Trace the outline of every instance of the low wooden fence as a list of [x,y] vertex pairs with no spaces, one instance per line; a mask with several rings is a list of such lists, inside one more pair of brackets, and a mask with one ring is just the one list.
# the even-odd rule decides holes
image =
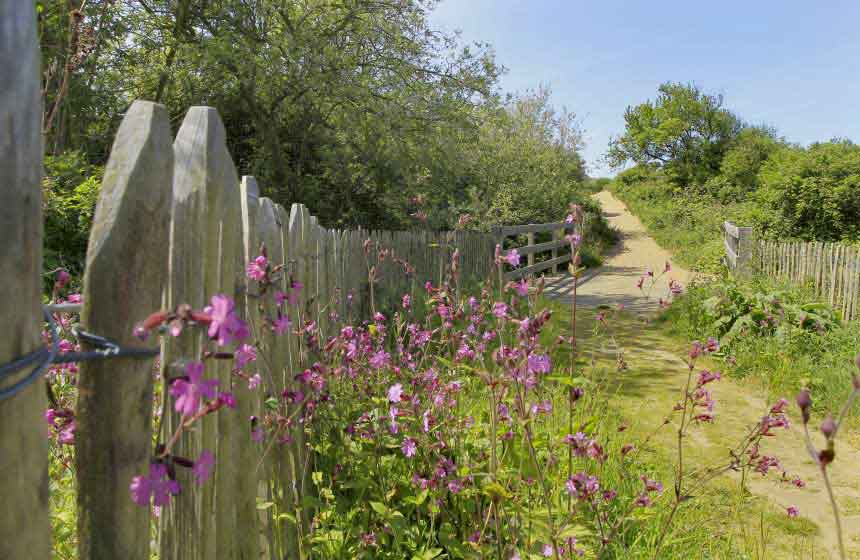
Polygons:
[[[521,267],[507,270],[504,274],[504,280],[513,280],[529,276],[548,270],[554,275],[558,273],[558,265],[569,262],[571,257],[569,253],[558,256],[559,249],[568,247],[569,243],[564,237],[565,232],[574,230],[574,224],[563,222],[551,223],[505,226],[498,227],[493,230],[493,234],[499,245],[504,246],[505,238],[526,234],[528,244],[507,249],[511,251],[516,250],[519,255],[526,257],[526,265]],[[535,233],[551,233],[551,240],[540,243],[535,243]],[[548,259],[536,262],[536,255],[547,252],[551,253]]]
[[726,222],[723,227],[726,238],[726,260],[728,267],[741,273],[758,273],[800,284],[810,284],[817,297],[839,309],[846,320],[852,320],[860,316],[860,247],[839,243],[755,240],[752,228],[742,227]]

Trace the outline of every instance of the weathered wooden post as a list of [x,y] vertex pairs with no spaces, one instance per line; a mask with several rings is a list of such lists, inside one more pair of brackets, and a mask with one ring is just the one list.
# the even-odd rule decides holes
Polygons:
[[532,267],[535,263],[535,258],[533,250],[532,252],[532,247],[535,243],[535,234],[532,230],[527,233],[527,245],[529,251],[527,255],[527,266]]
[[[0,245],[0,282],[4,296],[0,300],[0,315],[4,323],[4,336],[0,337],[0,364],[7,364],[41,348],[42,235],[43,229],[41,201],[42,141],[41,129],[42,103],[40,92],[40,64],[34,3],[17,0],[0,0],[0,65],[5,73],[0,88],[0,228],[4,240]],[[4,504],[0,511],[0,558],[48,559],[51,553],[48,501],[48,452],[47,429],[42,415],[46,406],[44,386],[40,378],[27,386],[34,365],[0,377],[0,448],[0,491]]]
[[[238,543],[238,557],[243,560],[260,558],[261,539],[259,533],[256,499],[258,492],[258,483],[261,477],[256,468],[259,457],[257,446],[251,438],[250,416],[258,410],[262,400],[257,394],[247,388],[247,385],[237,391],[237,411],[240,422],[240,430],[234,435],[237,439],[237,453],[236,462],[240,466],[236,492],[238,499],[236,524],[239,532],[235,537]],[[257,215],[259,203],[259,188],[254,177],[243,176],[240,185],[240,193],[242,228],[243,262],[248,263],[258,256],[260,242],[257,227]],[[258,302],[254,296],[256,289],[254,281],[246,276],[245,281],[246,296],[236,299],[242,301],[245,317],[251,329],[252,337],[256,337],[260,324],[260,316],[257,308]],[[256,390],[262,392],[262,387]]]
[[[244,288],[242,219],[239,180],[226,145],[226,132],[216,110],[209,107],[192,107],[188,112],[174,142],[175,163],[170,248],[170,277],[167,300],[168,308],[184,302],[199,310],[214,294],[222,293],[234,299],[240,299]],[[236,461],[237,438],[249,436],[247,420],[233,410],[223,409],[216,414],[207,416],[180,440],[177,453],[195,460],[203,449],[214,453],[216,460],[213,480],[195,488],[187,469],[177,473],[184,487],[190,489],[162,512],[162,557],[176,559],[224,558],[229,559],[240,557],[241,542],[236,535],[240,504],[248,504],[237,496],[238,480],[243,476]],[[165,347],[162,367],[166,376],[181,375],[182,360],[201,360],[201,332],[190,330],[176,338],[170,337]],[[232,362],[206,363],[207,376],[219,379],[219,390],[237,392],[242,399],[246,390],[237,385],[231,373]],[[175,430],[180,420],[171,407],[166,407],[163,421],[168,431]]]
[[726,220],[723,225],[724,237],[724,244],[726,251],[726,262],[736,275],[747,276],[752,274],[753,264],[753,254],[755,249],[753,227],[740,227]]
[[754,236],[752,227],[737,227],[738,235],[737,241],[738,243],[738,272],[742,275],[749,276],[752,272],[754,245]]
[[[161,307],[168,260],[167,252],[171,203],[173,156],[169,119],[164,106],[138,100],[129,109],[118,131],[106,169],[90,235],[83,286],[82,325],[89,331],[109,338],[126,347],[147,347],[133,335],[134,325]],[[128,488],[133,476],[147,473],[152,452],[153,359],[121,358],[81,363],[78,379],[76,457],[78,484],[78,517],[79,555],[81,559],[125,558],[145,560],[149,558],[150,510],[133,503]]]

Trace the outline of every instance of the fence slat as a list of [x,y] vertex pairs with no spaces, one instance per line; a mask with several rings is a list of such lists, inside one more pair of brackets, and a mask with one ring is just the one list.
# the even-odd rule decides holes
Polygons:
[[[209,107],[193,107],[188,111],[174,143],[174,199],[171,225],[169,307],[183,302],[199,309],[213,295],[223,293],[235,300],[245,282],[241,278],[242,262],[241,201],[238,176],[226,146],[226,132],[216,110]],[[181,559],[212,558],[218,552],[219,557],[234,558],[237,554],[235,537],[238,500],[235,495],[238,475],[234,456],[234,442],[244,425],[234,411],[205,416],[196,427],[181,438],[177,454],[194,459],[204,450],[212,452],[216,458],[213,480],[173,501],[162,513],[162,556]],[[162,363],[163,375],[180,375],[182,360],[201,359],[202,333],[191,332],[166,341]],[[232,390],[231,364],[222,362],[205,366],[207,377],[218,378],[220,391]],[[163,425],[169,430],[174,430],[180,420],[169,406],[164,409]],[[185,488],[194,486],[186,468],[176,474]]]
[[[129,109],[119,128],[105,172],[90,234],[83,285],[83,307],[81,322],[88,331],[110,338],[123,346],[148,347],[133,336],[133,326],[162,305],[162,291],[167,271],[167,255],[164,250],[169,240],[173,154],[168,115],[164,106],[138,100]],[[134,503],[129,494],[129,485],[134,475],[146,475],[152,452],[151,417],[153,394],[153,359],[127,359],[81,362],[78,378],[76,457],[77,468],[79,556],[83,559],[120,558],[149,559],[150,510]]]
[[[258,514],[256,507],[256,498],[259,492],[261,499],[266,497],[265,489],[259,490],[261,479],[256,468],[261,451],[250,437],[250,417],[261,409],[262,400],[259,395],[263,392],[258,388],[259,394],[248,390],[238,399],[236,412],[243,423],[247,421],[237,435],[237,461],[241,469],[237,490],[240,502],[236,521],[240,534],[235,536],[238,542],[239,558],[244,559],[259,558],[261,547],[265,549],[269,544],[261,537],[267,533],[268,511],[263,511]],[[243,176],[240,185],[240,193],[243,245],[243,263],[248,263],[258,255],[260,243],[257,223],[260,193],[256,179],[251,176]],[[256,298],[252,296],[257,290],[255,282],[246,276],[245,281],[245,298],[236,298],[243,300],[243,312],[252,333],[252,340],[256,340],[261,319]],[[256,369],[247,373],[253,375],[256,371]]]
[[[43,235],[41,183],[42,159],[40,63],[34,3],[14,0],[0,0],[0,64],[4,70],[3,84],[0,88],[0,122],[4,123],[0,141],[0,214],[4,241],[0,246],[0,275],[4,296],[0,301],[0,315],[4,322],[4,336],[0,337],[0,363],[8,363],[38,349],[41,344],[42,239]],[[37,381],[0,403],[0,470],[3,474],[0,490],[5,505],[0,511],[0,558],[48,559],[51,553],[48,502],[48,450],[43,413],[47,405],[43,383]],[[30,368],[0,380],[0,389],[8,389],[29,377]]]

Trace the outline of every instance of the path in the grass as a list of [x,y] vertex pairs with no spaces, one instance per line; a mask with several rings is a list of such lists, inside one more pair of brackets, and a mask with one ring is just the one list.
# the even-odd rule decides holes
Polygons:
[[[619,374],[619,402],[628,417],[646,431],[659,424],[677,400],[687,374],[682,349],[642,321],[642,315],[649,316],[658,310],[658,299],[665,296],[670,278],[685,284],[692,279],[692,274],[673,264],[671,272],[659,280],[649,300],[643,298],[635,283],[646,268],[660,272],[671,255],[648,236],[642,223],[612,194],[604,191],[596,195],[610,224],[621,232],[621,242],[596,272],[582,280],[577,288],[577,305],[588,308],[604,305],[615,307],[621,302],[631,312],[617,318],[618,337],[630,369]],[[818,526],[817,548],[826,549],[832,558],[838,558],[837,540],[830,506],[820,475],[805,449],[800,421],[791,395],[785,395],[791,402],[792,427],[767,440],[763,453],[778,457],[789,474],[798,476],[808,484],[802,489],[753,474],[749,487],[753,493],[772,502],[777,512],[784,512],[789,505],[797,505],[801,516]],[[758,386],[725,378],[711,385],[716,402],[717,422],[694,430],[690,442],[699,448],[691,453],[705,464],[707,458],[723,458],[749,426],[761,419],[769,405],[781,395],[766,396]],[[849,558],[860,558],[860,453],[844,441],[837,444],[837,459],[831,467],[832,480],[842,512],[842,521]],[[569,277],[548,282],[547,295],[570,302],[572,284]],[[674,440],[674,431],[665,429],[654,444],[671,450]],[[821,418],[814,420],[817,444],[821,444],[817,430]]]
[[[660,299],[667,297],[669,281],[673,279],[684,284],[692,277],[691,273],[672,264],[672,270],[661,276],[667,262],[671,262],[671,254],[662,248],[649,236],[640,220],[629,212],[624,204],[607,191],[603,191],[593,196],[601,204],[604,214],[612,227],[620,233],[621,241],[607,256],[604,264],[595,271],[586,274],[577,287],[577,304],[586,307],[595,307],[602,304],[615,305],[621,303],[630,310],[639,312],[656,310]],[[551,297],[569,300],[573,285],[571,276],[562,276],[547,284],[546,293]],[[646,299],[635,285],[646,269],[651,270],[658,279],[650,292],[650,298]]]

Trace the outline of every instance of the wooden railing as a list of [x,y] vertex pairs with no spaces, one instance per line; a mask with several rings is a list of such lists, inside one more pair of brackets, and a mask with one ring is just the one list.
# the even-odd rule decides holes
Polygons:
[[[532,275],[551,269],[553,275],[558,274],[558,265],[569,262],[571,257],[569,253],[559,256],[558,250],[570,244],[564,237],[564,233],[573,230],[575,225],[571,223],[559,222],[549,223],[494,227],[493,232],[498,244],[504,246],[504,241],[506,237],[527,234],[527,244],[523,246],[508,248],[508,252],[516,249],[519,254],[527,259],[526,266],[507,271],[504,275],[504,280],[513,280]],[[551,233],[553,238],[549,241],[535,244],[535,233]],[[536,263],[536,255],[550,251],[550,258]]]

